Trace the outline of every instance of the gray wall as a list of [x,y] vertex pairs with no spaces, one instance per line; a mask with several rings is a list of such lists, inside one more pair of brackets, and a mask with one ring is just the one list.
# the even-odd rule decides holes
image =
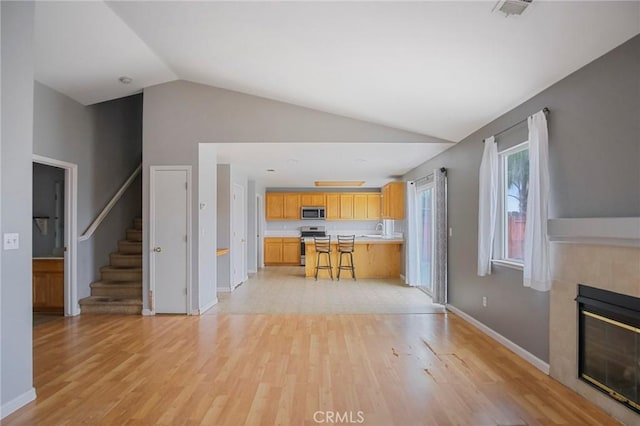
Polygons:
[[20,245],[18,250],[1,250],[0,315],[0,403],[3,417],[35,397],[32,378],[32,276],[31,207],[33,112],[33,56],[33,28],[34,2],[0,2],[1,32],[1,121],[0,174],[1,198],[0,215],[1,233],[19,233]]
[[[448,168],[449,224],[454,230],[449,242],[449,303],[465,312],[543,360],[548,361],[549,335],[549,295],[522,287],[522,272],[495,266],[492,276],[481,278],[476,275],[477,244],[478,174],[483,145],[482,139],[499,132],[514,123],[546,107],[552,110],[548,120],[551,191],[550,198],[550,218],[575,217],[611,217],[640,216],[640,75],[640,35],[562,80],[469,136],[453,147],[407,174],[405,178],[412,179],[428,174],[435,168],[444,166]],[[500,150],[527,139],[526,123],[501,136],[497,141]],[[488,296],[488,308],[483,308],[481,304],[482,296]]]
[[[86,107],[48,87],[36,82],[35,89],[33,154],[78,164],[78,237],[84,232],[141,161],[142,149],[142,94]],[[128,190],[90,239],[78,244],[78,296],[82,298],[90,294],[89,284],[99,277],[99,268],[107,264],[109,253],[117,250],[117,239],[125,239],[125,230],[131,227],[133,218],[141,216],[142,180],[140,176]]]
[[[154,165],[191,165],[193,169],[193,206],[192,227],[196,231],[199,227],[198,204],[198,143],[280,142],[448,142],[433,138],[322,112],[285,103],[184,81],[177,81],[148,88],[144,91],[143,134],[143,219],[149,221],[149,166]],[[194,231],[192,242],[194,288],[192,304],[196,309],[201,303],[198,299],[199,241],[203,236]],[[149,235],[145,231],[143,244],[144,262],[143,283],[144,307],[149,308],[147,293],[149,286],[148,266],[149,262]]]
[[[33,165],[33,217],[48,217],[47,226],[47,234],[43,235],[36,224],[35,219],[32,223],[32,252],[34,257],[47,256],[52,256],[54,251],[56,232],[55,226],[56,210],[56,203],[55,192],[56,182],[62,183],[62,190],[64,190],[64,185],[65,173],[64,169],[46,165],[35,163]],[[64,221],[64,202],[61,202],[62,208],[60,219],[63,224]]]

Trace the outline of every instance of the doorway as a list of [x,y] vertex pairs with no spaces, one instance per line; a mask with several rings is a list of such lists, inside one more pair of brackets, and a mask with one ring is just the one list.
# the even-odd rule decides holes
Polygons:
[[417,203],[416,201],[418,224],[418,245],[419,261],[418,288],[431,296],[433,287],[434,275],[434,263],[435,239],[434,190],[433,182],[417,188]]
[[191,199],[190,194],[191,166],[151,166],[150,173],[150,268],[150,281],[152,312],[157,313],[190,314],[189,303],[191,292]]
[[77,172],[78,165],[34,154],[33,158],[34,178],[32,186],[33,196],[33,242],[34,274],[32,307],[39,312],[52,312],[67,316],[75,316],[80,314],[77,293]]

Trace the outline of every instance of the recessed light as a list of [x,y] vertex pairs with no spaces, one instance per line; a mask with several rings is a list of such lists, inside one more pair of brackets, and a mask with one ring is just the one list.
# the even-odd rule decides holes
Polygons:
[[367,161],[366,159],[362,158],[357,158],[353,161],[356,163],[366,163]]
[[130,84],[132,82],[132,78],[125,76],[120,76],[118,80],[123,84]]
[[275,169],[266,169],[266,171],[271,173],[275,172]]

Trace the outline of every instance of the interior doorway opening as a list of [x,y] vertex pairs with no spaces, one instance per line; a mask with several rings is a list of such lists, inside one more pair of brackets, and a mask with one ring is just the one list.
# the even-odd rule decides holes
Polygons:
[[46,157],[34,155],[33,160],[34,177],[32,186],[33,196],[33,293],[32,306],[34,313],[50,313],[68,316],[74,316],[80,313],[77,294],[77,263],[76,259],[77,237],[77,165]]

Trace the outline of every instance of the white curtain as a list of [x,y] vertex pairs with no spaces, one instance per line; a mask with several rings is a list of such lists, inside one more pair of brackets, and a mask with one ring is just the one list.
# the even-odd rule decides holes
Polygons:
[[419,286],[419,273],[420,255],[418,249],[419,245],[418,220],[416,207],[417,191],[415,183],[411,181],[406,183],[407,204],[406,215],[407,225],[405,255],[405,283],[411,286]]
[[477,272],[479,276],[485,276],[491,273],[491,263],[496,226],[498,197],[498,162],[497,143],[492,135],[484,141],[484,150],[480,166],[479,181],[479,200],[478,223],[478,259]]
[[434,213],[435,217],[434,244],[435,252],[433,257],[434,279],[432,290],[432,299],[434,303],[443,304],[447,304],[447,265],[448,235],[447,231],[448,227],[447,222],[447,178],[446,169],[442,168],[434,171]]
[[523,276],[524,286],[541,291],[548,291],[551,287],[551,280],[548,237],[547,230],[549,181],[548,164],[548,136],[546,116],[542,110],[528,118],[529,142],[529,189],[527,201],[527,211],[524,241],[524,267]]

